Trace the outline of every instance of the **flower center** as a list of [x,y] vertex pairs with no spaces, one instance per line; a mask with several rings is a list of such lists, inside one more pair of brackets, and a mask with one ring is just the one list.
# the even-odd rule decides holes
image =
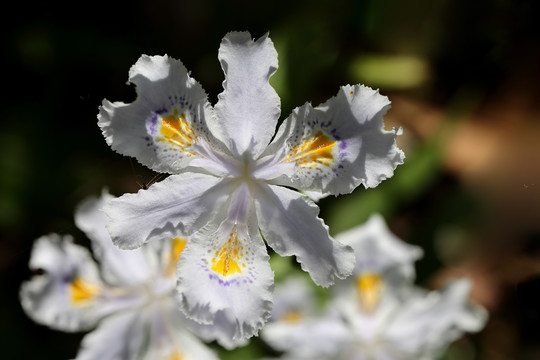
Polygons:
[[256,167],[256,163],[252,160],[248,154],[245,154],[241,159],[237,160],[233,171],[231,171],[231,175],[240,183],[245,183],[250,184],[257,180],[254,175],[254,171]]

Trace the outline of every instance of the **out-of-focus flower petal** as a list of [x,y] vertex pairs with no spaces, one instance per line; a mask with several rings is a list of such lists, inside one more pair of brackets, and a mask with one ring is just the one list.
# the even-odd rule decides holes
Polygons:
[[146,328],[145,327],[146,317],[137,312],[122,312],[103,319],[95,330],[85,336],[82,341],[81,347],[77,355],[76,360],[100,360],[137,359],[142,350],[144,341]]
[[272,321],[278,321],[282,320],[290,322],[294,322],[300,320],[305,317],[314,315],[316,306],[316,295],[313,288],[306,281],[303,277],[297,276],[290,276],[277,285],[274,294],[274,305],[272,315]]
[[85,232],[87,236],[91,241],[93,253],[100,263],[101,274],[109,285],[130,285],[141,284],[154,275],[153,270],[148,267],[147,259],[145,259],[144,252],[140,249],[129,251],[122,250],[113,244],[105,225],[111,220],[102,210],[106,203],[115,197],[105,192],[100,197],[92,197],[87,199],[80,203],[75,212],[75,222],[78,228]]
[[440,292],[432,292],[421,297],[412,298],[402,306],[401,311],[395,314],[392,324],[385,333],[386,340],[392,348],[399,349],[401,353],[413,358],[418,357],[422,354],[431,354],[435,357],[446,348],[449,343],[455,340],[466,332],[472,332],[479,331],[486,324],[487,314],[483,309],[468,304],[468,297],[471,285],[470,281],[466,279],[460,279],[450,283]]
[[22,285],[20,293],[22,306],[26,313],[35,321],[55,329],[66,331],[79,331],[86,330],[94,326],[99,319],[95,308],[96,298],[103,290],[103,285],[99,277],[97,266],[86,249],[78,245],[74,244],[70,236],[61,236],[54,233],[40,238],[35,242],[30,259],[30,268],[38,273]]
[[312,317],[302,321],[291,323],[281,321],[268,324],[262,332],[261,337],[275,349],[288,352],[288,357],[292,355],[304,359],[338,359],[337,355],[341,352],[354,341],[354,335],[339,318],[327,317]]
[[206,346],[189,331],[186,325],[186,320],[182,313],[178,310],[177,305],[173,295],[158,302],[147,308],[149,319],[146,324],[149,328],[147,332],[148,336],[147,350],[142,358],[148,360],[160,359],[167,360],[217,360],[217,356]]
[[249,340],[245,338],[239,339],[233,339],[236,332],[237,321],[234,315],[228,310],[221,310],[216,313],[212,324],[202,324],[190,319],[185,319],[185,325],[195,334],[200,338],[207,342],[215,341],[225,349],[230,350],[240,346],[244,346],[248,344]]
[[336,240],[353,248],[356,255],[356,263],[354,273],[359,274],[369,272],[379,274],[384,277],[393,276],[401,277],[401,281],[412,281],[414,278],[414,262],[423,256],[423,252],[420,247],[408,244],[403,241],[390,232],[383,217],[379,214],[375,214],[370,217],[366,223],[353,228],[336,235]]

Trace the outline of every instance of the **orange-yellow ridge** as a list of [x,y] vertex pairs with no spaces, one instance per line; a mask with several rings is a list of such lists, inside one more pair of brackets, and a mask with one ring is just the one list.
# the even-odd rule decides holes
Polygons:
[[377,306],[379,302],[382,288],[383,282],[380,276],[375,273],[367,272],[360,275],[356,277],[356,283],[360,302],[360,306],[368,313],[373,311]]
[[183,237],[176,237],[171,240],[171,251],[169,256],[169,260],[166,267],[164,271],[165,275],[171,275],[175,273],[177,266],[179,260],[187,242],[187,238]]
[[320,129],[314,136],[304,141],[303,143],[296,146],[292,149],[290,154],[285,158],[284,162],[298,162],[299,165],[303,166],[312,163],[321,163],[327,166],[333,159],[332,152],[336,142],[331,140],[330,137],[324,134]]
[[186,115],[183,113],[179,114],[178,110],[174,108],[173,114],[163,118],[162,121],[162,125],[160,129],[160,132],[164,137],[163,141],[167,141],[173,143],[182,147],[192,145],[197,137],[194,131],[191,126],[186,120]]
[[78,303],[89,301],[97,295],[100,291],[100,287],[86,281],[79,277],[75,277],[69,286],[70,301],[74,304],[80,304]]
[[177,352],[176,351],[172,353],[166,360],[184,360],[184,357]]
[[243,247],[238,239],[237,235],[236,224],[230,234],[228,239],[220,251],[215,251],[215,256],[212,260],[212,270],[215,272],[225,276],[231,275],[237,273],[242,273],[241,267],[238,263],[243,255]]
[[282,317],[282,320],[288,323],[295,323],[301,320],[304,316],[303,314],[299,312],[294,310],[289,310],[291,311],[287,311]]

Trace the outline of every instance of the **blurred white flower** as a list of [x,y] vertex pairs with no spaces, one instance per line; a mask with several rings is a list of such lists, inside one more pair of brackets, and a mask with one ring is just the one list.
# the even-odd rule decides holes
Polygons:
[[[357,259],[353,277],[337,283],[333,289],[332,298],[323,314],[300,317],[294,322],[288,321],[286,317],[277,318],[262,331],[262,338],[276,349],[285,352],[283,359],[396,360],[435,360],[447,346],[466,332],[475,332],[482,329],[487,319],[487,314],[483,308],[467,303],[471,285],[467,279],[461,279],[450,282],[443,290],[429,292],[414,285],[414,262],[423,254],[420,248],[406,244],[390,233],[381,216],[375,214],[367,223],[336,236],[337,240],[354,248]],[[275,293],[282,293],[278,288]],[[280,301],[276,296],[276,304]]]
[[201,330],[203,337],[209,340],[217,339],[225,345],[233,346],[232,333],[227,333],[228,318],[223,314],[222,326],[205,327],[187,319],[180,312],[175,288],[177,263],[188,239],[174,234],[163,234],[162,239],[132,251],[122,250],[113,245],[105,226],[108,217],[99,209],[112,197],[105,193],[99,198],[85,200],[78,208],[75,215],[76,224],[90,239],[96,262],[85,247],[75,244],[70,236],[51,234],[40,238],[34,243],[29,266],[35,273],[33,277],[22,285],[20,293],[22,305],[27,314],[38,323],[63,331],[80,331],[93,330],[83,338],[82,344],[77,356],[79,360],[155,359],[172,360],[186,360],[217,359],[216,355],[194,335],[193,331]]

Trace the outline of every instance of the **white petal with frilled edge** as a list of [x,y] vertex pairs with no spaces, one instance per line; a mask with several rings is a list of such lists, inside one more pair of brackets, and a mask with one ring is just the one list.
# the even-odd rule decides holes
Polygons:
[[109,201],[104,210],[111,220],[107,227],[115,244],[124,249],[131,249],[139,247],[153,237],[157,237],[166,232],[178,229],[185,234],[190,234],[205,224],[215,211],[219,211],[230,197],[231,185],[228,181],[210,175],[191,173],[185,173],[178,175],[173,175],[158,183],[154,183],[148,190],[141,190],[135,194],[126,194],[118,198]]
[[136,84],[138,97],[133,103],[111,102],[104,100],[98,115],[98,123],[108,144],[116,151],[124,155],[133,156],[141,163],[158,172],[177,173],[184,169],[192,160],[197,159],[210,171],[222,172],[222,167],[214,161],[214,147],[225,148],[209,133],[207,122],[212,121],[212,109],[200,84],[190,77],[184,65],[179,61],[166,56],[149,56],[143,55],[129,71],[129,82]]
[[113,244],[105,225],[111,220],[102,210],[107,201],[112,200],[113,196],[104,191],[100,198],[92,197],[87,199],[80,203],[75,212],[75,222],[79,229],[83,230],[91,241],[94,255],[99,261],[102,275],[109,285],[120,286],[141,284],[147,280],[153,275],[153,269],[148,268],[148,263],[143,251],[139,249],[128,251],[122,250]]
[[328,228],[321,219],[317,217],[319,210],[317,206],[305,196],[297,192],[279,186],[263,185],[258,188],[255,198],[256,211],[261,231],[268,244],[281,256],[295,255],[303,270],[308,272],[313,280],[318,285],[326,287],[333,284],[336,278],[345,278],[352,273],[355,261],[353,251],[350,247],[342,244],[331,238],[328,232]]
[[254,336],[270,316],[273,285],[273,273],[270,267],[265,245],[260,236],[253,215],[250,216],[250,224],[242,223],[235,224],[228,221],[223,222],[216,231],[216,226],[211,224],[193,236],[187,244],[178,265],[178,291],[182,299],[182,310],[191,318],[202,323],[212,323],[220,310],[228,310],[236,322],[233,340],[240,340]]
[[269,79],[278,68],[277,53],[271,40],[265,35],[254,42],[249,33],[245,32],[232,32],[223,37],[218,56],[225,74],[224,88],[215,107],[215,112],[219,122],[212,125],[212,131],[220,139],[237,155],[242,155],[247,151],[255,158],[263,151],[273,137],[280,113],[280,99],[269,83]]
[[362,183],[366,187],[375,187],[383,180],[392,176],[395,168],[404,161],[404,153],[397,147],[395,139],[400,129],[385,130],[382,117],[390,106],[389,100],[376,91],[361,85],[352,86],[348,85],[340,88],[338,94],[323,104],[314,108],[308,104],[294,110],[281,126],[272,143],[260,158],[274,158],[270,168],[265,169],[265,177],[270,178],[274,177],[277,184],[288,185],[304,190],[312,190],[336,195],[350,192]]
[[402,353],[416,358],[426,354],[436,355],[450,343],[460,337],[465,332],[475,332],[483,328],[487,319],[487,314],[483,308],[469,304],[467,300],[470,292],[471,283],[466,278],[449,283],[441,292],[432,292],[409,299],[395,317],[385,332],[385,340],[395,349],[399,349]]
[[51,234],[40,238],[35,242],[30,259],[30,269],[44,274],[37,274],[22,285],[20,293],[22,306],[26,313],[35,321],[55,329],[66,331],[77,331],[86,330],[95,325],[99,318],[95,308],[95,299],[103,289],[96,264],[86,249],[73,243],[70,236],[62,237],[56,234]]
[[83,338],[80,350],[75,360],[134,360],[139,359],[146,334],[146,330],[145,323],[148,319],[140,313],[131,311],[115,314],[102,320],[97,328]]

